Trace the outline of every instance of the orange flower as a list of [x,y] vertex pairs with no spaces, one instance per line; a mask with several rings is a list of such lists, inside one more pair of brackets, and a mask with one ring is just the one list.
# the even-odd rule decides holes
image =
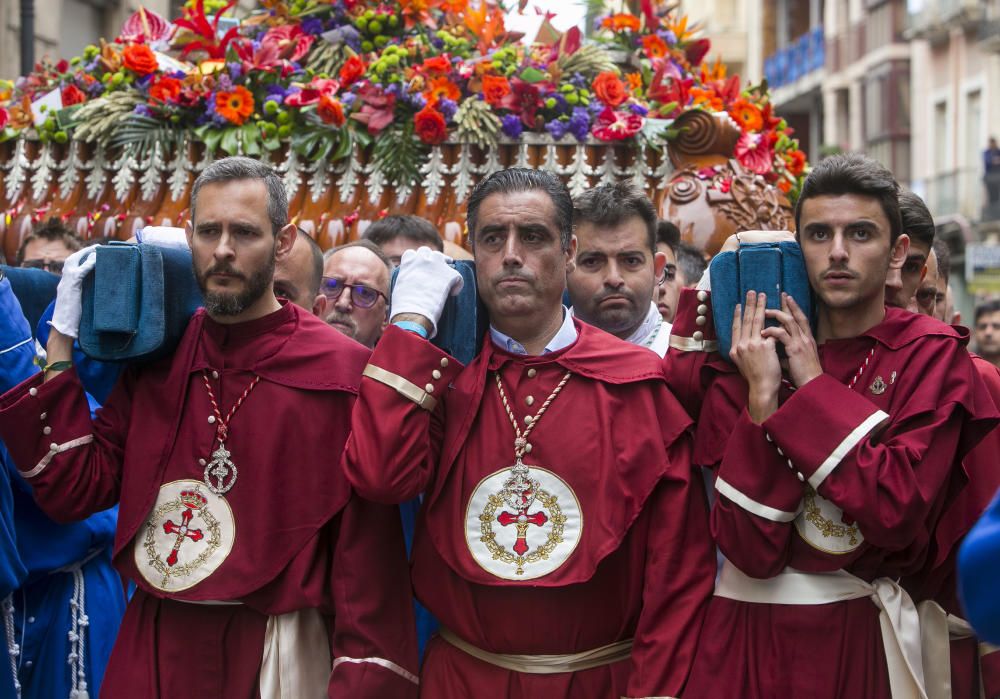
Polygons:
[[151,85],[149,92],[152,99],[164,102],[172,102],[176,101],[180,94],[182,88],[182,84],[180,80],[170,77],[164,76]]
[[447,135],[447,124],[442,114],[429,104],[415,114],[414,123],[415,131],[419,138],[426,143],[431,144],[437,144],[443,142]]
[[780,191],[786,194],[790,191],[792,187],[792,183],[784,178],[778,180],[776,185]]
[[597,97],[608,106],[616,107],[625,102],[628,97],[625,85],[613,72],[606,71],[597,75],[592,84],[592,88]]
[[317,113],[324,122],[339,127],[345,123],[345,117],[341,103],[327,95],[323,95],[320,99],[317,108]]
[[432,79],[429,83],[424,95],[430,104],[442,99],[448,99],[457,102],[461,97],[461,89],[456,85],[446,76],[442,76]]
[[505,76],[485,75],[482,80],[483,86],[483,92],[485,101],[492,106],[499,107],[504,97],[510,93],[511,89],[508,79]]
[[667,53],[668,47],[666,43],[662,38],[655,34],[650,34],[642,37],[641,43],[648,57],[652,59],[664,57]]
[[216,94],[216,112],[230,122],[241,126],[254,111],[254,101],[252,93],[243,86],[237,86],[230,92],[220,92]]
[[704,107],[713,111],[722,111],[724,107],[722,100],[714,90],[695,87],[690,88],[690,94],[693,99],[693,105]]
[[763,117],[761,111],[757,106],[743,98],[739,98],[733,103],[728,110],[730,115],[740,126],[743,131],[759,131],[763,126]]
[[625,77],[628,89],[633,92],[639,91],[643,85],[641,73],[637,72],[627,73]]
[[608,29],[614,32],[626,30],[634,32],[638,32],[640,28],[640,20],[637,16],[627,13],[617,13],[604,18],[601,23],[602,28]]
[[156,56],[149,47],[143,44],[130,44],[125,47],[123,53],[125,67],[140,75],[147,75],[155,72],[158,68],[158,62]]
[[450,72],[452,68],[451,62],[444,56],[439,55],[424,60],[420,68],[424,72],[433,74],[435,73],[442,74],[446,74]]
[[798,176],[802,174],[805,168],[806,162],[806,156],[803,151],[796,149],[785,154],[786,167],[791,175]]
[[727,68],[719,56],[711,68],[706,64],[702,64],[701,69],[701,82],[706,83],[716,81],[724,81],[727,76]]

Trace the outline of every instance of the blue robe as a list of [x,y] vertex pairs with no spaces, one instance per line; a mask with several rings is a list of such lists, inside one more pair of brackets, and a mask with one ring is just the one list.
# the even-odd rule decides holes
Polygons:
[[[7,498],[12,502],[13,524],[22,566],[22,585],[13,593],[15,638],[21,649],[17,661],[22,699],[57,699],[70,696],[75,672],[78,680],[83,680],[91,697],[96,697],[125,606],[125,597],[121,579],[112,567],[110,557],[117,516],[116,507],[76,523],[60,525],[47,518],[35,504],[29,487],[2,449],[4,467],[2,483],[8,490]],[[5,391],[38,371],[33,362],[35,351],[30,329],[9,286],[0,285],[0,343],[15,349],[0,355],[0,385]],[[68,663],[69,655],[80,647],[71,640],[74,613],[71,604],[80,592],[88,623],[83,632],[83,666]],[[89,383],[96,394],[106,395],[119,369],[91,365],[81,372],[97,379]],[[51,317],[51,305],[39,324],[48,336],[45,321]],[[89,362],[75,351],[75,362]],[[92,410],[99,406],[89,395]]]
[[972,624],[979,638],[993,644],[1000,644],[1000,596],[997,592],[997,583],[1000,578],[1000,496],[997,496],[982,517],[965,538],[959,553],[959,591],[968,621]]

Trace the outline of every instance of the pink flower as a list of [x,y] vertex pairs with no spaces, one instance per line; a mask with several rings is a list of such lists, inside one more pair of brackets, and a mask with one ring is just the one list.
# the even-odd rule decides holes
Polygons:
[[738,140],[735,147],[735,154],[738,160],[743,166],[760,175],[768,174],[772,170],[774,155],[770,140],[760,133],[743,133]]
[[512,78],[510,82],[511,92],[504,97],[500,106],[519,115],[523,124],[530,129],[534,128],[536,113],[543,105],[538,86],[517,78]]
[[591,132],[598,140],[607,141],[623,140],[633,136],[641,130],[644,122],[643,117],[630,113],[617,112],[608,107],[600,114]]
[[367,125],[368,132],[372,135],[376,135],[393,121],[395,101],[395,95],[385,92],[380,88],[368,83],[358,91],[358,98],[364,103],[359,111],[351,115],[351,118]]
[[317,103],[325,96],[332,98],[340,88],[339,80],[314,78],[305,88],[298,92],[293,92],[288,94],[284,101],[286,105],[294,107],[301,107]]

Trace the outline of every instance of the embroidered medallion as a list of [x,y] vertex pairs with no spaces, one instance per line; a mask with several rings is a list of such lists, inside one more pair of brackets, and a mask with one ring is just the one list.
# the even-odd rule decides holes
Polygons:
[[134,539],[134,558],[137,569],[146,581],[156,589],[166,592],[173,592],[190,588],[209,577],[228,557],[235,541],[235,523],[231,508],[225,499],[207,490],[204,483],[192,480],[180,480],[165,484],[161,488],[151,512]]
[[885,391],[887,386],[885,382],[881,376],[877,376],[869,388],[872,394],[877,395],[882,395]]
[[832,554],[843,554],[851,552],[860,547],[864,540],[856,522],[849,525],[843,521],[843,511],[834,504],[816,493],[814,489],[807,486],[804,492],[802,502],[802,510],[793,522],[799,535],[807,544],[821,551]]
[[466,519],[466,537],[469,550],[478,565],[494,576],[509,580],[528,580],[542,577],[558,569],[573,553],[582,535],[583,517],[579,501],[567,483],[549,470],[519,462],[512,467],[503,469],[483,479],[474,490],[468,504]]

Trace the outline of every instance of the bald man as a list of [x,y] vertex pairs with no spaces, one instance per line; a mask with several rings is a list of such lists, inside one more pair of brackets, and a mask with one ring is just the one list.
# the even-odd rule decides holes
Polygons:
[[324,264],[323,253],[318,244],[308,235],[299,230],[291,250],[287,257],[276,261],[274,277],[274,293],[276,297],[286,299],[319,317],[323,317],[327,307],[327,299],[320,291]]
[[388,323],[388,299],[392,263],[377,245],[368,240],[360,240],[330,250],[325,255],[321,291],[327,301],[324,319],[331,326],[369,348],[374,347]]

